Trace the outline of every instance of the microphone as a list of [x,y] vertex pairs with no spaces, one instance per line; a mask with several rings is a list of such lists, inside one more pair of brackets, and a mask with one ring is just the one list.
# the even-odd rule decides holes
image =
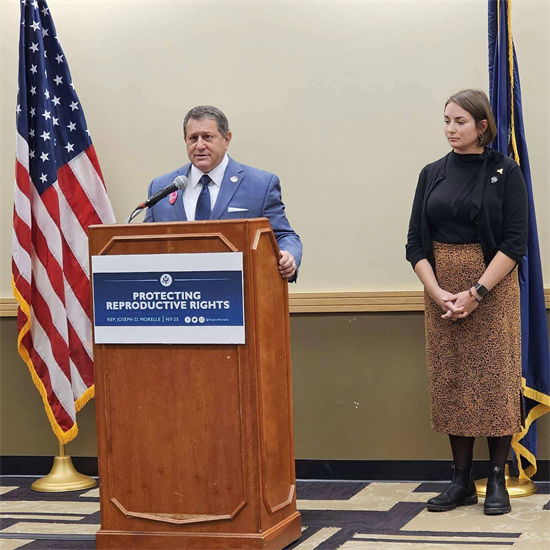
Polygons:
[[187,187],[189,183],[189,179],[184,176],[178,176],[172,183],[159,191],[150,197],[145,201],[138,206],[139,210],[140,209],[148,208],[154,205],[162,199],[175,191],[179,190],[183,190]]
[[159,191],[137,206],[132,213],[126,220],[125,223],[130,223],[133,218],[141,211],[154,205],[168,195],[178,190],[184,190],[190,183],[188,178],[184,176],[177,176],[172,183]]

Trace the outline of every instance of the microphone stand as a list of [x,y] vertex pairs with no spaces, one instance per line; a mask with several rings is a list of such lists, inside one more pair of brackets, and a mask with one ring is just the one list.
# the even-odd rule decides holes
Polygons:
[[138,214],[144,210],[144,209],[145,208],[140,205],[135,209],[125,221],[126,224],[129,224]]

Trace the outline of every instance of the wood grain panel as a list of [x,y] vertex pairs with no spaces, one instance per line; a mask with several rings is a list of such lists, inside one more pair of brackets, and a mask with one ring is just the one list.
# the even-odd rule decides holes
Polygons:
[[139,254],[145,254],[148,247],[158,251],[161,243],[167,245],[160,248],[165,253],[175,253],[178,248],[178,241],[186,241],[185,246],[189,253],[211,251],[223,251],[234,252],[238,250],[225,236],[220,233],[196,233],[192,234],[175,235],[171,234],[124,236],[114,236],[104,247],[99,253],[99,255],[119,253],[113,248],[122,245],[121,249],[123,254],[129,252],[124,252],[129,245],[135,244],[143,246],[140,250]]
[[[256,265],[255,273],[254,288],[258,306],[257,316],[256,345],[257,355],[260,420],[260,451],[262,466],[263,501],[268,513],[272,514],[291,504],[295,495],[293,452],[292,407],[290,373],[288,309],[281,303],[280,296],[286,294],[288,284],[281,279],[278,270],[279,252],[272,231],[261,230],[256,233],[253,246],[253,258]],[[268,269],[260,271],[258,266],[264,266]]]
[[[244,473],[241,451],[243,445],[237,351],[235,346],[190,346],[176,345],[163,349],[160,357],[158,346],[141,346],[137,349],[126,346],[111,346],[109,356],[109,427],[110,439],[106,442],[109,448],[110,497],[141,518],[163,521],[162,517],[176,519],[188,518],[187,523],[202,523],[204,517],[229,519],[245,500]],[[119,526],[130,528],[128,520],[121,513]],[[135,400],[128,400],[127,395],[136,395]]]
[[[246,343],[242,345],[94,345],[100,491],[101,528],[96,537],[97,550],[164,549],[176,550],[282,549],[301,535],[300,514],[296,511],[289,347],[288,285],[279,276],[277,247],[267,219],[252,220],[100,227],[90,230],[91,253],[122,254],[171,253],[243,251]],[[255,258],[250,243],[258,230],[266,235],[260,258]]]
[[273,527],[259,533],[250,534],[244,533],[223,533],[171,532],[162,533],[152,532],[115,532],[105,533],[100,530],[96,537],[97,548],[103,550],[282,550],[301,536],[301,527],[300,514],[295,512]]
[[[103,411],[103,418],[98,418],[98,449],[102,459],[102,530],[169,531],[175,524],[183,528],[191,523],[194,531],[223,532],[228,529],[222,524],[232,521],[237,531],[253,521],[253,511],[246,507],[248,500],[244,449],[246,445],[244,402],[239,349],[236,345],[222,346],[176,345],[168,346],[146,345],[96,345],[96,383],[98,387],[98,410]],[[228,228],[226,235],[208,232],[181,234],[169,234],[156,224],[150,229],[158,235],[114,235],[103,240],[96,234],[99,249],[105,254],[224,252],[238,250],[247,239],[243,229]],[[139,225],[134,231],[145,231]],[[116,512],[107,513],[112,506]]]

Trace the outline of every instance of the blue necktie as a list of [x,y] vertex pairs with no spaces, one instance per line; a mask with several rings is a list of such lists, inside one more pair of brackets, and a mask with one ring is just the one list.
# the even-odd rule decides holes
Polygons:
[[203,185],[196,205],[195,216],[195,220],[206,220],[210,219],[211,211],[211,200],[210,196],[209,185],[212,180],[206,173],[201,178],[199,182]]

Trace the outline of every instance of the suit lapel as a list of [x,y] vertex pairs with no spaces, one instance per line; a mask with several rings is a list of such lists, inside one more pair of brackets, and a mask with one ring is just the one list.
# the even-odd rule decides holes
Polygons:
[[243,169],[241,165],[229,157],[229,162],[225,172],[224,176],[217,199],[210,217],[210,219],[220,219],[226,210],[227,206],[240,185],[243,178]]
[[[183,194],[184,190],[177,190],[177,198],[173,206],[175,210],[175,216],[178,221],[188,221],[185,210],[183,202]],[[191,164],[189,163],[183,167],[178,171],[178,175],[182,175],[188,177],[190,169]]]

